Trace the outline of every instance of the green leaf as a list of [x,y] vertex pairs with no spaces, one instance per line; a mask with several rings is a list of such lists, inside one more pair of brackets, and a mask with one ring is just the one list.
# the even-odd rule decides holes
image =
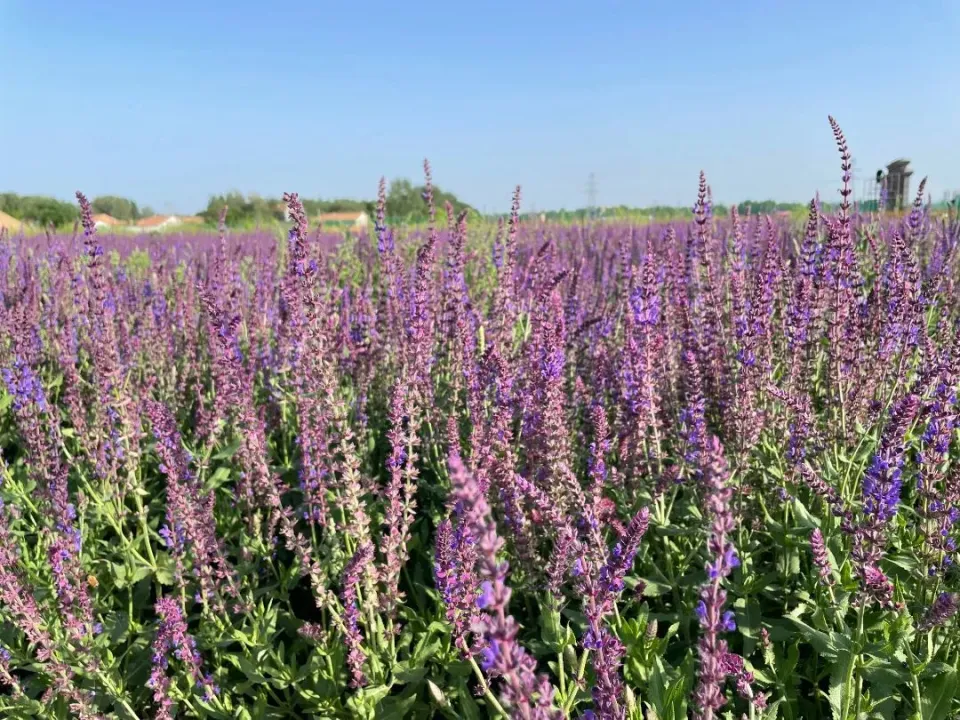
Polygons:
[[654,667],[650,679],[647,692],[647,700],[650,707],[656,714],[657,718],[662,718],[664,710],[666,691],[663,674],[664,672],[662,659],[656,658],[654,662]]
[[543,606],[540,616],[541,636],[542,641],[551,649],[555,649],[559,646],[561,637],[561,617],[559,611],[551,607]]
[[402,694],[398,696],[385,698],[376,708],[376,717],[380,720],[403,720],[410,717],[410,711],[417,701],[417,695],[416,688],[411,687],[409,692],[406,691]]
[[214,489],[225,483],[230,477],[230,468],[223,466],[217,468],[207,481],[206,486],[207,489]]
[[828,698],[834,720],[847,720],[844,710],[848,707],[850,700],[849,688],[847,684],[847,677],[854,659],[853,654],[848,651],[843,651],[832,665],[829,687]]
[[154,571],[149,565],[143,565],[134,569],[129,581],[132,583],[136,583],[150,575]]
[[264,675],[260,673],[256,667],[245,657],[241,656],[235,656],[241,670],[246,676],[248,680],[259,683],[266,683],[267,679]]
[[166,553],[160,553],[157,557],[157,563],[158,567],[156,573],[157,581],[163,585],[170,586],[174,585],[174,563],[172,557]]
[[644,582],[643,597],[658,597],[671,592],[672,588],[670,584],[663,582],[659,582],[649,578],[640,578],[639,580]]
[[793,507],[794,513],[798,526],[806,530],[811,531],[820,525],[819,520],[812,515],[801,501],[795,498],[793,501]]
[[129,615],[125,612],[119,612],[112,620],[107,623],[107,628],[111,644],[115,645],[125,638],[128,632],[130,624],[130,620]]
[[226,460],[232,458],[235,453],[239,450],[241,443],[241,438],[235,438],[230,444],[223,448],[220,452],[216,453],[213,457],[214,460]]
[[745,637],[743,652],[744,656],[750,656],[756,647],[760,635],[762,615],[760,604],[756,599],[750,599],[746,604],[742,612],[738,612],[737,623],[740,633]]
[[481,720],[480,708],[474,699],[471,691],[464,680],[461,680],[459,686],[460,691],[456,710],[459,710],[458,717],[466,718],[469,720]]
[[797,618],[789,615],[786,619],[795,625],[803,636],[813,647],[818,654],[830,660],[835,660],[842,651],[850,652],[851,648],[850,638],[835,632],[827,633],[813,628]]
[[952,667],[949,671],[939,674],[932,680],[923,684],[921,691],[921,712],[922,720],[945,720],[950,710],[957,691],[957,672]]
[[114,704],[113,709],[118,718],[125,720],[139,720],[138,716],[132,713],[123,703],[118,702]]
[[110,563],[111,572],[113,577],[115,586],[122,589],[129,584],[129,575],[127,566],[121,563]]
[[911,680],[911,674],[905,669],[896,664],[880,658],[873,658],[862,667],[861,674],[871,685],[879,685],[891,687],[908,684]]
[[419,683],[427,673],[427,668],[422,666],[401,671],[395,674],[396,681],[402,684],[415,683]]

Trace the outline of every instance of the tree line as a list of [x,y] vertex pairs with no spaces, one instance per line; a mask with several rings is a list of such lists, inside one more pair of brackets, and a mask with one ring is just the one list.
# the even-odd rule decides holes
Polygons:
[[[22,196],[12,192],[0,193],[0,211],[19,220],[45,227],[51,225],[60,226],[69,225],[78,219],[78,209],[75,203],[63,201],[49,196],[33,195]],[[132,200],[118,196],[107,195],[94,198],[91,203],[94,214],[107,214],[119,220],[133,222],[141,218],[152,216],[153,210],[148,207],[140,207]]]
[[[226,224],[232,227],[244,227],[284,220],[285,209],[281,199],[232,191],[211,196],[205,208],[197,214],[212,224],[216,223],[223,205],[230,206]],[[12,192],[0,193],[0,211],[22,221],[40,226],[63,226],[72,224],[79,217],[75,203],[62,201],[52,197],[36,195],[22,196]],[[574,222],[592,219],[642,219],[657,222],[668,222],[692,217],[691,208],[667,206],[635,207],[621,205],[613,207],[552,210],[542,213],[550,222]],[[393,181],[389,186],[386,201],[386,213],[391,223],[418,223],[427,220],[427,208],[423,197],[424,185],[414,185],[409,179],[402,178]],[[153,209],[121,196],[105,195],[94,198],[91,204],[95,213],[103,213],[129,223],[154,214]],[[376,200],[301,198],[308,216],[312,220],[321,214],[343,212],[366,212],[372,218],[376,211]],[[785,211],[802,216],[808,206],[803,203],[786,203],[766,200],[740,202],[737,207],[740,213],[768,214]],[[441,219],[446,202],[450,203],[457,213],[464,210],[473,215],[479,214],[476,209],[460,199],[453,193],[434,186],[433,190],[436,208]],[[712,209],[715,216],[722,217],[729,213],[728,206],[715,204]]]
[[[228,205],[227,225],[232,226],[247,226],[272,220],[283,221],[285,214],[285,206],[280,198],[233,192],[211,196],[206,207],[200,214],[209,222],[216,222],[223,207]],[[423,198],[424,186],[413,184],[409,179],[397,179],[390,184],[386,199],[386,213],[391,222],[417,223],[427,220],[427,209]],[[321,214],[344,212],[364,212],[373,217],[376,211],[376,200],[300,198],[311,221]],[[476,214],[475,209],[452,193],[434,186],[433,191],[436,207],[440,213],[448,201],[457,213],[463,210]]]
[[[216,223],[223,205],[229,206],[227,224],[234,228],[284,220],[285,208],[280,197],[269,197],[232,191],[211,196],[205,208],[197,214],[211,224]],[[22,221],[40,226],[63,226],[72,224],[78,217],[77,204],[46,196],[6,193],[0,193],[0,211]],[[427,208],[423,197],[424,185],[414,185],[409,179],[402,178],[391,182],[386,199],[386,213],[391,222],[417,223],[427,220]],[[111,195],[95,197],[91,203],[94,213],[105,213],[121,221],[132,222],[155,214],[151,208],[138,206],[132,199]],[[310,220],[322,214],[340,212],[367,212],[372,218],[376,211],[376,200],[301,198]],[[475,215],[476,210],[453,193],[434,186],[433,191],[437,211],[441,216],[448,201],[457,213],[465,210]]]

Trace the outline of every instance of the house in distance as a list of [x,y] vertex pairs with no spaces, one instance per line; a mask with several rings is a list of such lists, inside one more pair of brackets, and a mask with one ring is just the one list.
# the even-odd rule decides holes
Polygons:
[[141,232],[158,232],[178,226],[187,225],[199,225],[204,223],[203,218],[196,216],[160,215],[154,215],[137,221],[135,227],[130,229]]
[[108,230],[112,228],[118,228],[124,224],[123,221],[117,219],[105,213],[102,213],[93,215],[93,219],[97,230]]
[[369,225],[369,217],[367,213],[362,211],[356,212],[334,212],[321,214],[317,219],[317,223],[322,225],[324,229],[329,230],[341,229],[356,232],[367,229]]

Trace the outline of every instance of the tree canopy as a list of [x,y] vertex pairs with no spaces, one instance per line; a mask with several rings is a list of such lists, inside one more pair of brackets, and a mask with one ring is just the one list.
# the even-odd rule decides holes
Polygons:
[[[283,219],[285,208],[280,198],[267,198],[254,194],[245,195],[238,191],[211,196],[205,210],[200,213],[208,222],[216,222],[224,205],[228,206],[227,224],[232,227],[243,226]],[[386,201],[387,216],[394,222],[421,222],[427,220],[427,210],[423,195],[425,189],[423,185],[414,185],[409,179],[401,178],[390,183]],[[365,212],[372,216],[376,211],[376,200],[338,198],[334,199],[301,198],[308,217],[314,219],[321,214],[339,212]],[[472,213],[477,211],[454,194],[433,186],[434,199],[438,214],[442,215],[446,201],[450,202],[456,213],[465,209]]]
[[144,216],[138,208],[137,204],[133,200],[117,196],[107,195],[94,198],[91,204],[94,213],[103,213],[111,216],[119,220],[130,221],[134,221]]
[[19,220],[44,226],[52,224],[59,226],[70,224],[78,217],[78,208],[72,203],[64,202],[51,197],[41,196],[21,196],[11,192],[0,193],[0,211],[5,213]]

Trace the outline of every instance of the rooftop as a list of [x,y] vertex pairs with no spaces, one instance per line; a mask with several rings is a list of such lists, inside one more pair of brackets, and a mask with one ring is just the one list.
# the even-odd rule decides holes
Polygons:
[[356,211],[354,212],[342,212],[322,213],[318,219],[322,222],[340,222],[347,221],[354,222],[366,213],[362,211]]
[[171,217],[175,219],[175,216],[169,215],[154,215],[137,221],[135,226],[142,228],[156,227],[170,221]]

